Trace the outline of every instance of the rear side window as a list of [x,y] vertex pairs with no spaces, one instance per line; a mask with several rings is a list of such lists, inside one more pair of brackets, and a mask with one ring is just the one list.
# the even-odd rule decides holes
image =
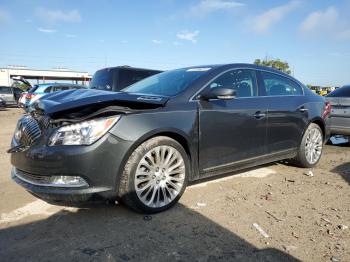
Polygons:
[[54,86],[53,89],[52,93],[53,92],[60,91],[68,90],[71,88],[68,86]]
[[103,90],[112,91],[113,87],[113,77],[115,70],[111,69],[103,69],[98,71],[94,74],[90,84],[90,88]]
[[141,70],[134,70],[122,69],[119,71],[118,78],[118,90],[124,89],[124,88],[129,86],[143,79],[153,75],[157,73],[158,72],[153,71]]
[[228,88],[232,89],[236,91],[236,97],[251,97],[257,95],[257,91],[256,78],[255,71],[247,69],[236,69],[238,70],[233,70],[225,73],[220,76],[214,80],[208,85],[210,89],[223,87],[224,88]]
[[302,95],[303,93],[302,89],[298,84],[287,78],[276,74],[265,72],[261,72],[262,79],[263,81],[265,94],[268,96],[279,96],[298,95]]
[[10,88],[5,86],[0,86],[0,93],[5,94],[12,94],[12,92]]
[[339,88],[327,95],[327,97],[350,97],[350,86],[346,86]]

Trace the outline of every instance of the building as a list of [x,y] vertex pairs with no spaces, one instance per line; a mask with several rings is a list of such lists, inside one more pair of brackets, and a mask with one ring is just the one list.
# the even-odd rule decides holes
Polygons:
[[85,85],[89,83],[92,77],[89,73],[85,72],[71,71],[67,69],[63,68],[58,68],[50,70],[46,70],[30,69],[26,67],[22,66],[9,66],[6,68],[0,68],[0,86],[11,86],[14,81],[11,77],[22,77],[30,82],[35,84],[44,83],[48,81],[51,82],[62,82],[62,81],[74,83],[79,83]]

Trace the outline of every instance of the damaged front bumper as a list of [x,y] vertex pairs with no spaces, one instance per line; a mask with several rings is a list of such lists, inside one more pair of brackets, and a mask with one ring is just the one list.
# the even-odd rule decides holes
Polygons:
[[[122,140],[109,133],[95,143],[89,146],[47,146],[44,142],[44,137],[29,148],[23,151],[15,152],[11,154],[12,172],[12,179],[32,194],[50,203],[62,205],[79,206],[86,202],[112,200],[116,198],[117,194],[117,185],[118,177],[124,165],[125,157],[131,146],[132,142]],[[14,139],[11,146],[17,146]]]

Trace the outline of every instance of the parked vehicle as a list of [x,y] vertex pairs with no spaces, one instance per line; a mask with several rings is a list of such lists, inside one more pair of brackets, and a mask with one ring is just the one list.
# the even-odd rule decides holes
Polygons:
[[25,98],[25,100],[24,107],[27,112],[34,111],[33,104],[36,102],[41,98],[47,94],[61,91],[77,89],[82,89],[86,88],[85,86],[67,83],[46,83],[44,84],[35,85],[26,93]]
[[5,99],[4,101],[0,96],[0,108],[3,107],[7,106],[6,105]]
[[6,103],[6,105],[17,105],[19,97],[22,91],[22,90],[16,87],[0,86],[0,98],[2,98]]
[[130,67],[126,66],[119,66],[115,67],[106,68],[99,70],[94,74],[92,79],[90,83],[90,88],[116,92],[143,79],[163,71],[156,70],[137,68]]
[[96,200],[118,199],[134,210],[149,213],[162,211],[177,203],[189,182],[245,168],[285,159],[289,159],[299,166],[311,168],[320,160],[324,142],[330,134],[326,124],[330,111],[323,97],[318,96],[292,77],[274,69],[247,64],[230,64],[185,68],[164,72],[142,80],[117,93],[95,90],[77,90],[47,95],[41,102],[34,114],[25,116],[19,120],[12,142],[12,147],[9,151],[13,167],[12,176],[14,180],[36,196],[50,203],[70,204]]
[[331,135],[341,135],[350,136],[350,84],[337,89],[326,96],[326,100],[329,101],[332,107],[331,114],[330,125]]

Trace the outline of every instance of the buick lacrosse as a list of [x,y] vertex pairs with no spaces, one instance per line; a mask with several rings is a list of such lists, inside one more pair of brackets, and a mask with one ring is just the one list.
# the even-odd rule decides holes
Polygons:
[[50,94],[35,104],[35,111],[22,117],[18,122],[11,144],[12,178],[34,195],[50,203],[65,205],[75,205],[90,201],[117,199],[136,211],[150,213],[162,211],[169,208],[179,200],[187,185],[193,181],[275,161],[287,159],[301,167],[314,167],[320,159],[324,143],[329,135],[327,124],[331,106],[294,78],[274,69],[247,64],[228,64],[190,67],[168,71],[147,78],[128,87],[117,93],[100,90],[73,90]]

